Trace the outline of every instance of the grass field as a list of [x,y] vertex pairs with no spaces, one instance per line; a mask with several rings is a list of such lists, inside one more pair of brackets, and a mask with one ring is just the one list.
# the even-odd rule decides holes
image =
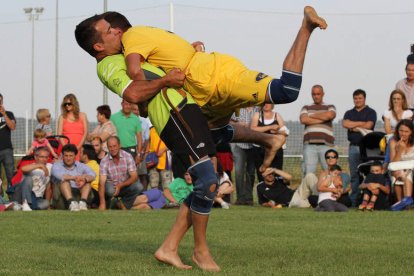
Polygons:
[[[357,212],[353,210],[347,213],[317,213],[309,209],[270,209],[259,207],[232,206],[230,210],[215,209],[212,213],[208,231],[208,239],[212,252],[225,275],[370,275],[378,274],[411,275],[414,257],[413,246],[414,213],[410,211],[400,212]],[[0,223],[3,234],[0,267],[0,275],[46,275],[78,274],[87,275],[201,275],[208,274],[195,267],[190,271],[180,271],[157,262],[152,255],[168,232],[178,210],[162,210],[160,211],[93,211],[72,213],[68,211],[0,212]],[[191,263],[192,245],[193,245],[191,232],[183,240],[180,253],[185,263]]]

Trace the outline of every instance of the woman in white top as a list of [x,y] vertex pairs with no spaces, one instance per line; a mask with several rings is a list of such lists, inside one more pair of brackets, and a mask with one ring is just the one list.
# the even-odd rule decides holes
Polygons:
[[393,134],[398,123],[400,121],[403,119],[412,119],[413,115],[412,111],[408,109],[407,101],[405,95],[402,91],[398,90],[394,90],[391,94],[389,100],[389,109],[384,112],[384,126],[386,134]]

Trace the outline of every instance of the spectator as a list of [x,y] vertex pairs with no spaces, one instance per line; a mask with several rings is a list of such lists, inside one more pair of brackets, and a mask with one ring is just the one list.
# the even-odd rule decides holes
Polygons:
[[126,151],[132,155],[134,159],[136,164],[140,164],[140,157],[142,149],[142,135],[141,130],[142,130],[140,121],[136,115],[132,113],[131,105],[128,101],[122,100],[121,104],[122,108],[120,111],[116,113],[111,116],[111,120],[115,126],[117,131],[118,136],[121,142],[122,150]]
[[50,113],[48,109],[42,108],[43,109],[38,109],[36,113],[36,116],[38,123],[35,128],[35,130],[37,129],[41,129],[45,131],[46,132],[46,136],[51,136],[53,133],[52,129],[50,125],[51,117]]
[[31,147],[27,150],[26,155],[32,155],[35,149],[42,147],[45,147],[49,149],[50,154],[56,159],[59,157],[55,152],[53,148],[46,137],[46,133],[44,130],[40,129],[36,129],[34,132],[34,140],[32,143]]
[[219,185],[216,197],[214,198],[214,202],[220,204],[220,206],[224,209],[229,209],[229,202],[226,202],[224,198],[226,195],[230,196],[234,191],[234,186],[231,181],[228,175],[223,170],[223,168],[220,162],[217,162],[217,172],[219,179]]
[[99,194],[100,202],[99,209],[104,210],[110,207],[111,199],[120,197],[123,205],[126,209],[130,209],[139,204],[140,200],[137,198],[143,190],[142,184],[138,181],[138,175],[136,169],[136,165],[131,154],[121,149],[120,139],[116,136],[112,136],[107,140],[109,153],[102,159],[100,164],[99,187]]
[[256,188],[257,189],[258,201],[261,206],[275,208],[280,208],[283,206],[288,206],[295,192],[287,187],[288,186],[292,177],[290,174],[284,171],[274,168],[267,168],[263,174],[264,181],[259,183]]
[[168,149],[157,133],[153,126],[150,130],[150,139],[149,152],[155,152],[158,157],[158,163],[155,167],[150,169],[148,173],[149,175],[149,186],[152,188],[156,188],[163,189],[171,182],[172,178],[172,173],[169,167],[169,162],[167,153]]
[[359,187],[362,192],[363,200],[361,204],[359,205],[358,210],[367,210],[371,211],[375,209],[376,210],[383,210],[388,209],[388,196],[390,192],[390,184],[384,173],[383,167],[381,162],[377,161],[370,166],[370,172]]
[[167,206],[172,207],[180,206],[193,190],[193,184],[192,179],[190,173],[186,172],[184,174],[184,178],[177,177],[166,187],[165,188],[163,192],[164,194],[165,199],[166,197]]
[[[11,180],[13,175],[14,169],[14,165],[13,148],[11,138],[11,131],[16,130],[16,123],[15,118],[13,112],[7,111],[4,105],[3,96],[4,95],[0,94],[0,153],[0,162],[4,167],[6,175],[8,190],[11,188]],[[3,189],[0,185],[0,195],[3,195]]]
[[403,91],[406,97],[409,109],[414,109],[414,63],[413,54],[412,54],[407,57],[407,63],[405,69],[406,74],[406,78],[402,79],[396,83],[396,85],[395,89]]
[[46,147],[40,147],[35,149],[34,156],[35,162],[21,167],[22,173],[24,174],[22,181],[14,186],[13,201],[15,201],[22,205],[22,211],[43,210],[48,209],[49,205],[49,200],[44,199],[45,191],[49,184],[51,172],[52,164],[47,163],[50,154],[50,150]]
[[322,86],[317,84],[312,87],[312,94],[313,104],[305,105],[300,112],[300,122],[305,126],[303,139],[304,147],[303,151],[304,169],[304,175],[315,172],[317,168],[318,163],[320,164],[323,170],[327,170],[327,165],[324,159],[325,152],[334,145],[333,121],[336,116],[336,109],[334,105],[324,103],[323,99],[324,95],[324,90]]
[[93,197],[92,201],[90,205],[96,208],[99,206],[99,192],[98,194],[99,188],[99,165],[97,161],[96,153],[93,146],[88,144],[84,144],[81,149],[81,162],[85,164],[94,172],[96,176],[95,178],[90,184]]
[[[254,155],[253,144],[249,143],[232,143],[232,149],[233,157],[235,165],[236,187],[237,199],[235,203],[237,205],[253,205],[253,189],[255,178],[255,172]],[[241,108],[237,117],[235,112],[231,119],[233,122],[245,127],[250,127],[251,121],[253,115],[256,111],[256,107]]]
[[104,151],[107,151],[107,142],[106,144],[107,139],[111,136],[117,136],[117,132],[116,129],[114,125],[110,120],[111,114],[111,110],[109,106],[107,105],[102,105],[97,107],[97,116],[98,124],[91,133],[89,133],[87,137],[87,141],[91,142],[93,138],[98,137],[100,137],[102,141],[102,146]]
[[100,162],[107,154],[107,152],[103,150],[102,141],[103,140],[99,137],[93,137],[91,141],[91,145],[92,145],[95,151],[97,159],[98,164],[100,164]]
[[[285,125],[284,121],[280,114],[273,111],[274,107],[274,104],[265,104],[260,111],[254,113],[250,126],[253,130],[266,133],[273,134],[282,134],[288,137],[289,131]],[[254,157],[256,170],[259,181],[263,181],[263,177],[259,169],[263,162],[265,154],[264,148],[258,145],[254,145]],[[283,151],[286,146],[284,144],[277,152],[271,164],[271,167],[283,170]]]
[[358,89],[353,94],[354,108],[345,113],[342,123],[343,127],[347,129],[348,140],[350,143],[348,151],[349,169],[350,167],[352,188],[351,198],[353,206],[357,206],[357,200],[359,181],[358,166],[361,162],[359,145],[362,138],[361,130],[373,130],[377,119],[376,111],[366,105],[366,94],[364,90]]
[[223,170],[229,177],[230,181],[232,181],[231,176],[233,169],[233,155],[231,149],[231,147],[229,143],[221,143],[216,145],[216,155],[218,162],[222,165],[223,169]]
[[339,198],[343,192],[342,183],[341,179],[340,174],[342,170],[339,165],[335,165],[330,167],[329,174],[322,178],[318,182],[318,189],[319,193],[318,202],[318,207],[314,210],[318,211],[335,212],[345,212],[349,209],[346,206],[336,201],[338,197]]
[[[87,205],[87,201],[91,188],[90,184],[96,177],[95,173],[86,165],[75,160],[78,153],[77,145],[71,144],[66,144],[62,149],[62,153],[63,159],[53,164],[51,175],[53,184],[57,186],[54,187],[54,198],[57,201],[60,195],[56,191],[60,191],[68,204],[69,202],[69,210],[72,211],[88,210]],[[73,195],[80,193],[81,198],[79,202],[75,201]]]
[[[391,162],[402,161],[414,160],[414,128],[411,120],[404,119],[400,121],[397,125],[396,130],[394,134],[394,138],[390,142],[390,152]],[[391,174],[398,180],[395,183],[394,188],[397,199],[398,202],[394,204],[391,208],[393,210],[401,210],[408,206],[413,204],[412,194],[413,186],[413,178],[412,169],[407,171],[395,171]],[[401,183],[403,186],[402,188]]]
[[163,194],[163,192],[158,189],[151,189],[147,191],[143,191],[140,195],[137,196],[134,206],[130,209],[160,209],[164,207],[166,203],[166,200]]
[[408,106],[405,94],[400,90],[395,90],[390,94],[389,103],[389,109],[385,111],[383,115],[384,117],[384,127],[386,134],[393,134],[398,123],[400,121],[403,119],[412,119],[413,115],[412,111],[408,109]]
[[[69,139],[69,143],[74,144],[77,149],[77,153],[76,160],[79,161],[80,159],[80,150],[86,139],[87,134],[88,130],[88,122],[86,114],[80,111],[79,102],[74,94],[67,94],[63,99],[61,106],[61,114],[58,119],[57,134],[67,136]],[[61,143],[65,145],[67,141],[65,139],[61,139]]]
[[147,168],[146,167],[146,162],[144,162],[144,161],[149,150],[150,135],[150,131],[151,123],[148,118],[143,118],[145,117],[140,116],[140,112],[139,108],[137,104],[131,104],[132,112],[140,119],[142,130],[142,149],[140,155],[140,162],[137,167],[137,169],[140,181],[142,184],[144,188],[144,190],[147,190],[149,181],[148,172]]

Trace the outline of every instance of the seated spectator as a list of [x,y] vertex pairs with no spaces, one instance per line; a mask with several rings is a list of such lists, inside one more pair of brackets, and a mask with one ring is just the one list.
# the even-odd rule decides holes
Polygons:
[[100,199],[99,209],[104,210],[110,207],[112,198],[120,198],[123,205],[126,209],[130,209],[138,205],[143,202],[138,197],[143,190],[143,186],[139,181],[135,162],[131,154],[121,149],[120,139],[116,136],[110,136],[107,141],[109,153],[102,159],[100,164],[99,187],[99,201]]
[[94,150],[93,146],[88,144],[84,144],[81,149],[81,162],[85,164],[91,169],[92,169],[96,176],[95,178],[90,184],[93,197],[92,201],[90,205],[94,207],[92,208],[97,208],[99,205],[99,195],[98,191],[99,183],[99,165],[96,160],[97,159],[95,150]]
[[53,133],[52,129],[50,125],[51,117],[50,113],[48,109],[43,108],[37,110],[36,116],[38,123],[35,128],[35,130],[38,129],[44,130],[46,132],[46,136],[51,136]]
[[388,196],[390,192],[390,184],[384,173],[383,167],[381,162],[374,162],[370,167],[370,172],[359,187],[362,192],[363,196],[363,202],[359,205],[358,210],[367,210],[371,211],[375,209],[376,210],[383,210],[388,209]]
[[53,148],[46,137],[47,136],[45,131],[41,129],[36,129],[34,132],[34,140],[32,143],[31,147],[27,150],[26,155],[32,155],[35,149],[42,147],[45,147],[49,149],[49,151],[56,160],[58,157]]
[[166,200],[161,190],[155,188],[145,191],[144,191],[139,195],[137,197],[134,206],[130,209],[160,209],[164,207],[166,203]]
[[150,137],[149,152],[155,152],[158,157],[158,163],[156,167],[150,169],[148,173],[149,177],[149,186],[152,188],[156,188],[163,189],[171,182],[172,178],[172,173],[169,167],[169,162],[167,153],[168,149],[157,133],[153,126],[150,130]]
[[99,137],[93,137],[91,141],[91,145],[92,145],[95,151],[97,159],[98,164],[100,164],[100,161],[107,155],[107,151],[104,151],[103,148],[102,143],[102,139]]
[[[55,186],[54,190],[60,191],[68,204],[69,202],[69,210],[72,211],[88,210],[87,205],[87,201],[91,188],[90,184],[96,177],[95,173],[86,165],[77,161],[76,158],[78,151],[76,145],[72,144],[66,144],[62,149],[62,160],[53,164],[51,173],[52,181]],[[73,197],[74,193],[80,193],[81,198],[79,202],[75,201]],[[57,192],[55,195],[59,195]]]
[[102,147],[104,151],[107,151],[107,139],[111,136],[117,136],[117,132],[115,127],[113,123],[110,120],[111,114],[111,110],[109,106],[107,105],[102,105],[97,107],[97,115],[98,125],[96,126],[92,132],[87,135],[87,141],[92,142],[92,139],[96,137],[100,137],[102,142]]
[[234,191],[234,186],[231,181],[228,175],[224,172],[220,162],[217,162],[217,171],[219,178],[219,186],[216,197],[214,198],[214,202],[220,204],[220,206],[224,209],[229,209],[229,203],[224,200],[225,195],[231,195]]
[[166,187],[164,189],[164,197],[166,198],[167,206],[170,207],[176,207],[183,203],[183,202],[193,190],[193,185],[191,175],[187,172],[184,173],[184,178],[177,177]]
[[22,211],[43,210],[48,209],[49,205],[49,201],[44,198],[46,188],[49,184],[51,172],[52,164],[47,163],[50,153],[49,149],[45,147],[40,147],[35,149],[34,158],[35,162],[21,167],[21,169],[24,176],[21,182],[15,185],[12,199],[22,205]]
[[337,202],[337,198],[339,198],[343,191],[342,185],[342,181],[340,175],[342,171],[341,167],[338,165],[334,165],[329,168],[329,174],[324,177],[318,181],[318,189],[319,193],[318,202],[318,206],[315,211],[340,212],[344,212],[349,211],[347,207],[341,203]]
[[267,168],[263,174],[264,180],[257,185],[257,190],[258,200],[259,204],[265,207],[277,208],[281,208],[283,206],[288,206],[292,198],[294,191],[288,188],[287,186],[292,178],[290,174],[281,170],[274,168]]

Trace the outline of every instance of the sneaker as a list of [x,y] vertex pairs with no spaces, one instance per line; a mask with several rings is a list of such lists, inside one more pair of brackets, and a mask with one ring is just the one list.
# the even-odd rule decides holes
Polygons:
[[78,205],[80,211],[86,211],[88,210],[87,205],[87,203],[83,201],[80,201]]
[[413,204],[413,200],[412,197],[405,197],[400,201],[391,206],[391,211],[401,211],[405,209],[407,207]]
[[14,203],[13,207],[13,211],[21,211],[22,209],[22,205],[16,202],[12,202]]
[[32,211],[32,210],[27,202],[24,202],[22,205],[22,211]]
[[74,201],[72,201],[69,206],[69,210],[72,211],[80,211],[79,205],[78,202]]
[[227,202],[223,201],[221,204],[222,209],[229,209],[229,204]]

